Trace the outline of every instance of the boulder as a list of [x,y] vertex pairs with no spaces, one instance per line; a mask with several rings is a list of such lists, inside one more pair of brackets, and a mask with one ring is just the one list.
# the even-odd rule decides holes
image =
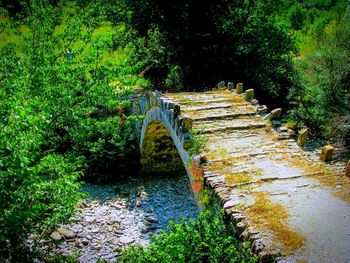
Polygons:
[[74,232],[69,230],[62,227],[59,227],[57,230],[59,233],[60,234],[64,237],[68,239],[71,239],[75,237],[77,235]]
[[321,156],[320,157],[321,161],[326,162],[330,162],[332,160],[334,152],[334,147],[331,145],[327,145],[322,148]]
[[236,86],[236,93],[239,94],[243,93],[243,83],[238,83]]
[[61,240],[62,236],[57,231],[53,231],[55,232],[51,233],[50,238],[55,241],[57,241]]
[[302,129],[298,132],[298,138],[297,142],[299,146],[304,146],[307,140],[308,133],[308,129],[306,128]]
[[250,101],[254,98],[255,95],[254,90],[255,89],[249,89],[245,91],[245,100]]
[[126,236],[121,236],[120,238],[120,242],[125,245],[129,244],[135,241],[134,240],[134,239],[130,237]]

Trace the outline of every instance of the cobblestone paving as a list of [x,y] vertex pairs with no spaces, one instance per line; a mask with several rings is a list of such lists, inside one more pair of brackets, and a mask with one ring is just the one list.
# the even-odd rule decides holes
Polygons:
[[266,127],[264,117],[256,114],[258,107],[244,101],[243,96],[227,90],[219,90],[203,93],[189,93],[167,94],[165,96],[181,106],[181,116],[193,118],[193,131],[198,133],[207,144],[202,153],[206,160],[202,165],[205,183],[211,188],[219,198],[227,215],[241,232],[243,237],[253,242],[252,250],[267,260],[276,257],[282,262],[295,262],[303,260],[309,262],[350,262],[350,179],[344,176],[346,166],[337,163],[327,164],[319,162],[319,152],[306,152],[298,146],[295,140],[286,136],[283,141],[278,139],[279,131]]

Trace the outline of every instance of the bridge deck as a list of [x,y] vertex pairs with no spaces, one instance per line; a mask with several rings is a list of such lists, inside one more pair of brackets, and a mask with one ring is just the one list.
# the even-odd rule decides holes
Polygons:
[[204,166],[204,177],[207,183],[221,199],[226,212],[243,232],[243,236],[253,241],[253,246],[256,252],[263,256],[266,254],[281,253],[281,261],[289,261],[305,260],[309,262],[350,262],[350,180],[342,174],[335,173],[325,165],[318,161],[316,156],[311,157],[298,147],[294,140],[277,140],[277,133],[266,128],[264,118],[255,114],[257,108],[244,101],[242,96],[225,90],[202,93],[188,93],[166,94],[167,98],[181,105],[181,115],[190,117],[194,119],[193,129],[199,132],[206,142],[206,148],[202,151],[207,160]]

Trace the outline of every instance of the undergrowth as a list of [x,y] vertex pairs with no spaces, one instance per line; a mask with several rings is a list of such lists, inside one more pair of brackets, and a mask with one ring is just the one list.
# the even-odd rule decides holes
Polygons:
[[131,262],[135,263],[140,262],[252,262],[258,262],[258,257],[250,255],[248,243],[243,243],[230,234],[224,223],[221,215],[215,215],[211,212],[206,211],[201,213],[199,217],[194,222],[192,220],[178,224],[171,222],[166,231],[161,232],[158,236],[153,236],[153,243],[147,249],[143,248],[139,245],[130,247],[122,251],[121,255],[118,259],[119,262]]

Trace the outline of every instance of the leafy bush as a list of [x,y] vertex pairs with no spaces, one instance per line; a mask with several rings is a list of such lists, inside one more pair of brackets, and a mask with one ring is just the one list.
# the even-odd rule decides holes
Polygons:
[[201,213],[195,221],[182,222],[181,224],[170,223],[166,232],[162,232],[157,236],[153,236],[153,242],[146,250],[140,246],[133,246],[123,250],[118,261],[123,262],[201,262],[258,262],[258,258],[250,255],[248,243],[242,243],[237,239],[231,235],[225,226],[221,216],[215,215],[211,212],[206,211]]
[[190,145],[188,150],[188,154],[189,152],[190,156],[194,156],[200,154],[200,151],[204,149],[207,143],[207,139],[205,137],[201,136],[197,133],[195,131],[190,134]]
[[[0,38],[8,40],[0,43],[0,105],[0,193],[1,197],[0,212],[0,257],[10,258],[14,262],[22,260],[27,254],[19,251],[30,233],[35,235],[37,240],[44,237],[58,224],[68,219],[74,211],[74,206],[81,196],[77,191],[80,186],[77,180],[88,173],[92,179],[102,174],[112,175],[111,169],[118,167],[121,173],[130,160],[135,159],[135,135],[132,128],[135,117],[130,115],[130,105],[125,96],[132,93],[132,89],[120,88],[126,83],[133,85],[124,75],[133,74],[133,68],[127,64],[128,51],[123,49],[112,50],[113,29],[101,26],[101,16],[91,16],[91,5],[82,10],[72,2],[64,2],[52,7],[47,1],[32,1],[29,7],[31,14],[22,20],[9,20],[1,34]],[[112,55],[120,59],[109,67],[105,59]],[[113,173],[113,179],[121,174]],[[134,82],[141,77],[135,77]],[[111,85],[113,81],[118,85]]]
[[296,68],[299,73],[299,86],[290,90],[289,96],[291,101],[297,102],[296,107],[290,111],[290,116],[313,129],[317,135],[329,138],[331,137],[341,142],[350,143],[350,125],[349,121],[350,103],[349,87],[350,68],[348,62],[350,58],[350,50],[348,44],[350,40],[350,23],[349,8],[345,11],[346,5],[346,1],[340,1],[332,10],[321,13],[316,17],[312,27],[315,28],[317,33],[311,35],[311,41],[304,44],[303,49],[308,51],[306,54],[295,61]]

